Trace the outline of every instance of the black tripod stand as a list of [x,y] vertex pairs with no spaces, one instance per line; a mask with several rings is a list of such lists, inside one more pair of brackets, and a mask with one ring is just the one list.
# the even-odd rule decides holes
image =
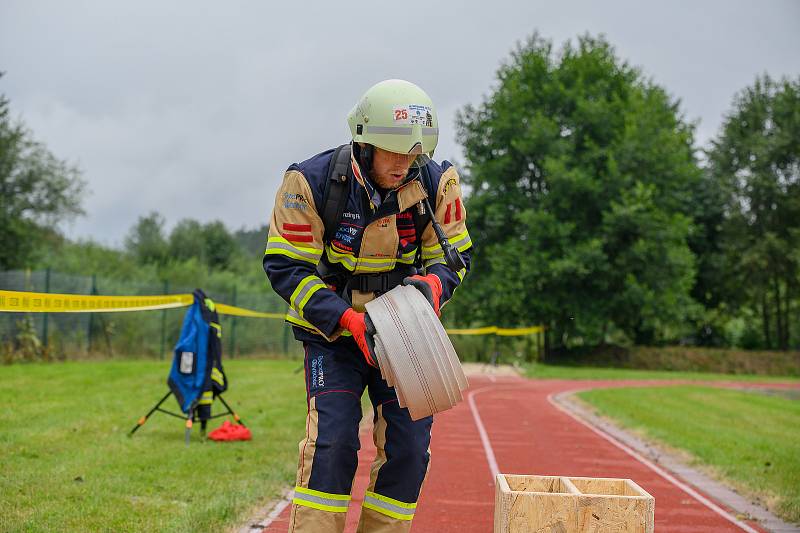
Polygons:
[[[178,414],[161,408],[161,406],[173,392],[170,390],[145,416],[141,417],[137,423],[129,433],[129,437],[133,435],[148,419],[154,412],[159,411],[168,415],[185,420],[185,441],[187,445],[189,444],[191,431],[194,421],[198,414],[198,410],[196,405],[191,408],[188,415]],[[233,417],[236,423],[246,426],[239,416],[235,413],[224,399],[220,393],[215,398],[220,400],[226,409],[226,412],[221,413],[211,416],[209,411],[209,416],[200,416],[201,430],[201,438],[205,437],[208,420],[225,416],[229,414]]]

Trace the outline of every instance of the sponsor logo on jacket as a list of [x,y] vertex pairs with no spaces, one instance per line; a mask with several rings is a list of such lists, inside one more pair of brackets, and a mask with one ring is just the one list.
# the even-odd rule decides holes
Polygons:
[[354,239],[359,233],[358,228],[350,226],[339,226],[334,237],[335,240],[343,242],[349,245],[352,245]]
[[308,201],[303,194],[297,193],[290,193],[286,192],[288,193],[283,193],[283,207],[289,209],[295,209],[299,210],[304,211],[308,209]]
[[457,180],[454,178],[449,178],[445,184],[443,190],[443,194],[447,194],[450,188],[457,185]]

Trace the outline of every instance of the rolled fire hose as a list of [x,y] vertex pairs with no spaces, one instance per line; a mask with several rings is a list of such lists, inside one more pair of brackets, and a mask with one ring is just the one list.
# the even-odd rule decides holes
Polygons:
[[428,301],[419,290],[411,286],[398,286],[365,305],[366,309],[376,329],[375,350],[382,375],[389,385],[395,388],[400,406],[408,408],[412,419],[417,420],[448,409],[463,399],[462,393],[468,386],[467,380],[454,348],[441,323]]

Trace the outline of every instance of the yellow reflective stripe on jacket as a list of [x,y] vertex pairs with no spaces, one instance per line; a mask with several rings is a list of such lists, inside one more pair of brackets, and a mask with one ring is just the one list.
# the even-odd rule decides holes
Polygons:
[[222,372],[221,372],[215,367],[213,367],[211,373],[211,379],[217,383],[221,386],[224,386],[224,381]]
[[301,318],[293,309],[289,309],[284,317],[285,321],[291,323],[291,324],[311,331],[314,333],[319,333],[319,331],[311,324],[307,321]]
[[291,306],[284,317],[286,321],[298,326],[308,329],[316,333],[319,333],[318,329],[309,322],[299,315],[299,313]]
[[297,505],[309,507],[325,511],[339,513],[343,513],[347,512],[351,496],[324,492],[297,486],[296,485],[292,502]]
[[396,264],[397,260],[396,258],[358,258],[356,272],[360,273],[367,272],[381,272],[393,270]]
[[217,333],[218,338],[222,338],[222,328],[220,324],[212,322],[209,322],[210,326],[216,330],[216,335]]
[[311,275],[304,278],[296,287],[290,298],[290,304],[298,312],[300,316],[303,316],[303,308],[314,293],[319,290],[328,287],[317,275]]
[[325,251],[328,259],[333,263],[338,263],[344,266],[348,270],[360,273],[369,272],[382,272],[392,270],[395,266],[397,259],[393,257],[381,258],[376,258],[356,257],[352,254],[340,251],[327,244]]
[[457,249],[460,252],[464,251],[469,248],[473,244],[467,230],[455,237],[449,239],[452,247]]
[[397,262],[408,264],[413,264],[415,260],[417,250],[415,249],[411,251],[401,255],[397,260]]
[[[440,257],[435,258],[426,260],[423,264],[426,270],[432,266],[436,264],[442,264],[446,265],[446,262],[443,257],[443,254],[441,254]],[[464,268],[456,272],[460,282],[462,282],[466,274],[466,269]]]
[[265,255],[277,254],[308,262],[316,265],[319,261],[322,255],[322,250],[314,248],[297,246],[284,238],[279,236],[269,236]]
[[207,392],[203,392],[201,398],[199,402],[198,401],[199,405],[209,405],[213,403],[213,395],[212,391],[205,391]]
[[329,260],[334,263],[340,263],[348,270],[353,271],[356,266],[356,258],[351,254],[336,250],[329,245],[327,245],[324,249]]
[[446,264],[446,262],[443,257],[443,253],[440,253],[438,257],[431,259],[426,260],[422,263],[426,269],[436,264]]
[[[472,245],[470,237],[467,230],[463,232],[453,237],[448,237],[451,246],[461,252],[465,251],[467,249]],[[441,247],[437,242],[435,245],[429,246],[423,246],[422,255],[423,260],[435,258],[439,257],[443,257],[443,252]]]
[[416,509],[416,503],[405,503],[367,490],[362,506],[399,520],[412,520]]

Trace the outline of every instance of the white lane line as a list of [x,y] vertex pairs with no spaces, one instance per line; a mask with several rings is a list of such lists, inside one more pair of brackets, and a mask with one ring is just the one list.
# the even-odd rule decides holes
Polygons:
[[[755,529],[739,520],[725,510],[667,472],[624,444],[618,441],[609,435],[593,426],[565,408],[553,399],[554,394],[562,394],[560,393],[552,393],[546,397],[549,403],[575,420],[588,428],[615,446],[631,456],[655,472],[659,475],[691,496],[722,517],[749,533],[760,533]],[[573,389],[575,390],[563,392],[563,394],[571,394],[585,389]]]
[[494,453],[492,448],[486,431],[479,414],[474,400],[474,396],[479,393],[488,390],[492,390],[496,387],[484,387],[468,393],[468,402],[480,436],[484,449],[491,474],[491,477],[494,482],[499,471]]

